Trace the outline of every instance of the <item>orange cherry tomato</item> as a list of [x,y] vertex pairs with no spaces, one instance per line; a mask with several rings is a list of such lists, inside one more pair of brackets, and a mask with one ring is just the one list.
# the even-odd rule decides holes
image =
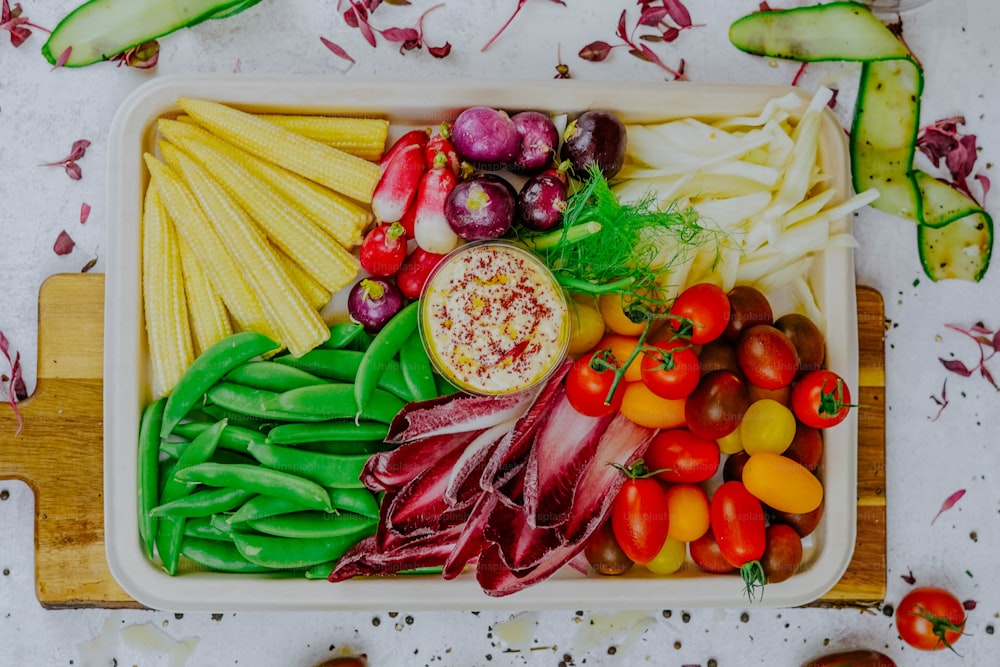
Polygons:
[[674,400],[661,398],[655,394],[641,381],[628,382],[619,412],[624,416],[638,425],[656,429],[667,429],[679,427],[685,425],[684,411],[685,399],[678,399]]
[[701,537],[710,528],[710,504],[706,492],[699,486],[695,484],[677,484],[667,488],[666,495],[669,520],[668,537],[683,542],[691,542]]
[[759,451],[751,455],[743,469],[742,479],[747,490],[760,501],[778,511],[799,514],[809,513],[816,509],[823,500],[823,488],[821,482],[806,468],[788,457],[768,451]]
[[[639,341],[638,336],[628,336],[612,333],[604,336],[594,348],[599,349],[610,349],[614,355],[619,364],[624,364],[631,355]],[[624,378],[626,382],[633,382],[641,379],[642,354],[638,354],[627,369]]]

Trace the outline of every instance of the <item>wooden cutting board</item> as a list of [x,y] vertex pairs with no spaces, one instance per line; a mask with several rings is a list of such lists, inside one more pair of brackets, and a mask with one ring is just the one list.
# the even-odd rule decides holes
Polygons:
[[[108,570],[104,548],[103,495],[103,421],[102,408],[104,276],[97,274],[59,274],[47,279],[39,293],[38,360],[37,386],[33,395],[19,405],[24,419],[23,431],[16,436],[17,423],[10,409],[0,405],[0,479],[23,479],[35,494],[36,594],[45,608],[100,607],[116,608],[140,606],[119,587]],[[854,557],[842,581],[816,604],[831,606],[873,606],[883,601],[886,589],[885,461],[884,440],[884,310],[880,294],[863,286],[857,290],[860,340],[860,391],[856,402],[863,406],[859,420],[858,533]]]

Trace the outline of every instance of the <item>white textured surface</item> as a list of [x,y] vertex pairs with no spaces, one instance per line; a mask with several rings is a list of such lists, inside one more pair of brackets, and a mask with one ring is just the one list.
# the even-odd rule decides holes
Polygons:
[[[577,665],[684,664],[793,665],[832,648],[865,646],[886,651],[902,665],[995,665],[997,636],[986,632],[1000,610],[1000,590],[991,571],[1000,550],[998,472],[996,393],[980,378],[948,377],[950,405],[932,422],[945,373],[936,358],[953,354],[974,362],[977,350],[944,324],[1000,326],[999,272],[995,266],[981,284],[931,284],[919,271],[912,225],[865,210],[856,219],[858,282],[881,290],[891,325],[886,339],[889,532],[888,604],[895,604],[909,587],[899,577],[911,570],[919,583],[946,585],[962,599],[978,600],[956,654],[922,654],[902,646],[889,617],[850,610],[786,609],[691,610],[687,624],[678,608],[666,619],[659,609],[607,616],[581,602],[581,612],[538,612],[521,620],[524,631],[507,625],[490,634],[510,614],[436,613],[256,613],[175,616],[156,612],[43,611],[33,596],[33,498],[25,484],[1,482],[10,495],[0,506],[0,591],[0,635],[6,639],[1,664],[76,665],[177,664],[184,650],[162,651],[155,633],[117,630],[151,623],[178,640],[198,638],[187,665],[308,665],[345,647],[369,653],[373,665],[557,665],[567,653]],[[617,48],[605,63],[585,63],[575,55],[582,45],[599,38],[614,43],[617,14],[628,9],[630,25],[638,11],[632,1],[567,0],[567,5],[530,0],[507,32],[484,54],[479,49],[513,9],[516,0],[448,1],[424,20],[428,43],[452,42],[453,54],[443,61],[422,52],[399,53],[387,42],[372,50],[337,14],[335,2],[266,1],[242,15],[165,38],[158,68],[152,74],[101,65],[81,70],[53,72],[37,52],[43,40],[37,33],[19,50],[0,39],[0,276],[3,287],[0,327],[24,357],[29,389],[34,383],[37,289],[48,274],[77,271],[94,255],[102,266],[105,145],[111,116],[125,95],[152,76],[191,71],[330,75],[336,79],[503,77],[552,78],[559,50],[575,79],[658,81],[664,73]],[[923,122],[963,113],[983,150],[976,170],[989,174],[1000,150],[1000,92],[994,84],[1000,54],[995,35],[1000,8],[993,0],[938,0],[905,15],[905,38],[927,68]],[[675,43],[650,45],[671,67],[685,57],[688,77],[696,81],[789,83],[797,66],[740,55],[725,41],[728,23],[758,6],[756,0],[693,0],[687,4],[700,28],[683,33]],[[857,66],[817,63],[801,82],[808,88],[823,83],[842,87],[840,115],[846,122]],[[75,139],[90,139],[81,182],[70,181],[61,169],[36,166],[63,157]],[[412,7],[381,6],[372,19],[375,26],[410,25],[430,1],[414,0]],[[25,13],[34,21],[50,27],[74,2],[25,2]],[[320,34],[344,46],[358,61],[351,69],[321,46]],[[63,228],[78,242],[73,254],[58,258],[51,246]],[[942,501],[960,487],[969,491],[957,506],[929,526]],[[82,201],[94,207],[86,226],[77,222]]]

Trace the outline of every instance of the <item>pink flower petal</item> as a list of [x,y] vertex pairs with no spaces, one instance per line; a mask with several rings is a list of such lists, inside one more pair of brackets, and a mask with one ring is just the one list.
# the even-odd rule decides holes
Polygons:
[[60,232],[53,246],[53,249],[56,254],[61,256],[71,253],[76,244],[65,230]]
[[332,52],[339,57],[352,63],[356,62],[342,47],[326,38],[321,36],[320,39],[323,44]]
[[965,495],[966,491],[964,488],[953,493],[944,501],[936,515],[935,515],[931,521],[932,526],[934,523],[941,514],[949,510]]
[[80,216],[80,224],[85,224],[89,218],[91,210],[91,206],[85,202],[81,203]]

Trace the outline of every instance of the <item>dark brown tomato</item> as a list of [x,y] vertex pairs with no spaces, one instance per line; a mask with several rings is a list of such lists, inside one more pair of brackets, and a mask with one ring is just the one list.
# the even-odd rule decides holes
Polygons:
[[800,537],[804,538],[814,532],[823,516],[825,504],[826,503],[823,502],[814,510],[810,512],[801,514],[796,514],[769,509],[768,514],[773,523],[785,524],[793,528]]
[[766,575],[768,584],[781,582],[789,578],[797,572],[802,562],[803,550],[801,538],[791,526],[780,524],[772,524],[766,528],[766,540],[764,554],[761,560],[761,564]]
[[896,663],[891,658],[877,651],[860,649],[829,654],[813,659],[801,667],[896,667]]
[[817,475],[823,458],[824,448],[822,433],[819,429],[812,428],[797,421],[795,435],[784,455],[790,458]]
[[718,574],[722,574],[734,571],[736,568],[725,559],[711,529],[709,529],[699,538],[689,543],[689,552],[692,559],[699,568],[707,572]]
[[719,370],[710,373],[701,378],[697,388],[687,398],[685,404],[685,418],[688,429],[702,439],[717,440],[733,432],[739,425],[749,405],[745,381],[733,371]]
[[750,456],[746,451],[740,451],[727,456],[726,460],[723,464],[723,477],[724,481],[742,481],[742,474],[743,468],[749,460]]
[[629,571],[635,563],[623,552],[614,535],[610,519],[602,523],[600,527],[594,532],[588,540],[584,550],[585,556],[590,566],[599,574],[611,576],[621,575]]
[[790,313],[780,317],[774,322],[774,326],[785,334],[792,342],[796,349],[799,360],[798,374],[822,368],[825,360],[825,338],[823,334],[811,319],[801,313]]
[[748,395],[751,403],[755,402],[762,399],[771,399],[785,406],[790,408],[791,400],[791,384],[777,389],[767,389],[748,383],[747,387]]
[[778,389],[790,385],[798,372],[798,356],[794,345],[786,335],[771,325],[754,325],[744,331],[737,344],[737,355],[740,367],[748,382],[764,389]]
[[717,370],[728,370],[736,373],[740,373],[735,344],[721,337],[702,346],[699,355],[699,360],[701,367],[701,372],[703,376],[710,372]]
[[725,338],[731,342],[736,342],[746,328],[759,324],[772,324],[774,320],[771,307],[765,295],[755,288],[744,285],[739,285],[732,288],[728,293],[731,307],[729,323],[723,334]]

